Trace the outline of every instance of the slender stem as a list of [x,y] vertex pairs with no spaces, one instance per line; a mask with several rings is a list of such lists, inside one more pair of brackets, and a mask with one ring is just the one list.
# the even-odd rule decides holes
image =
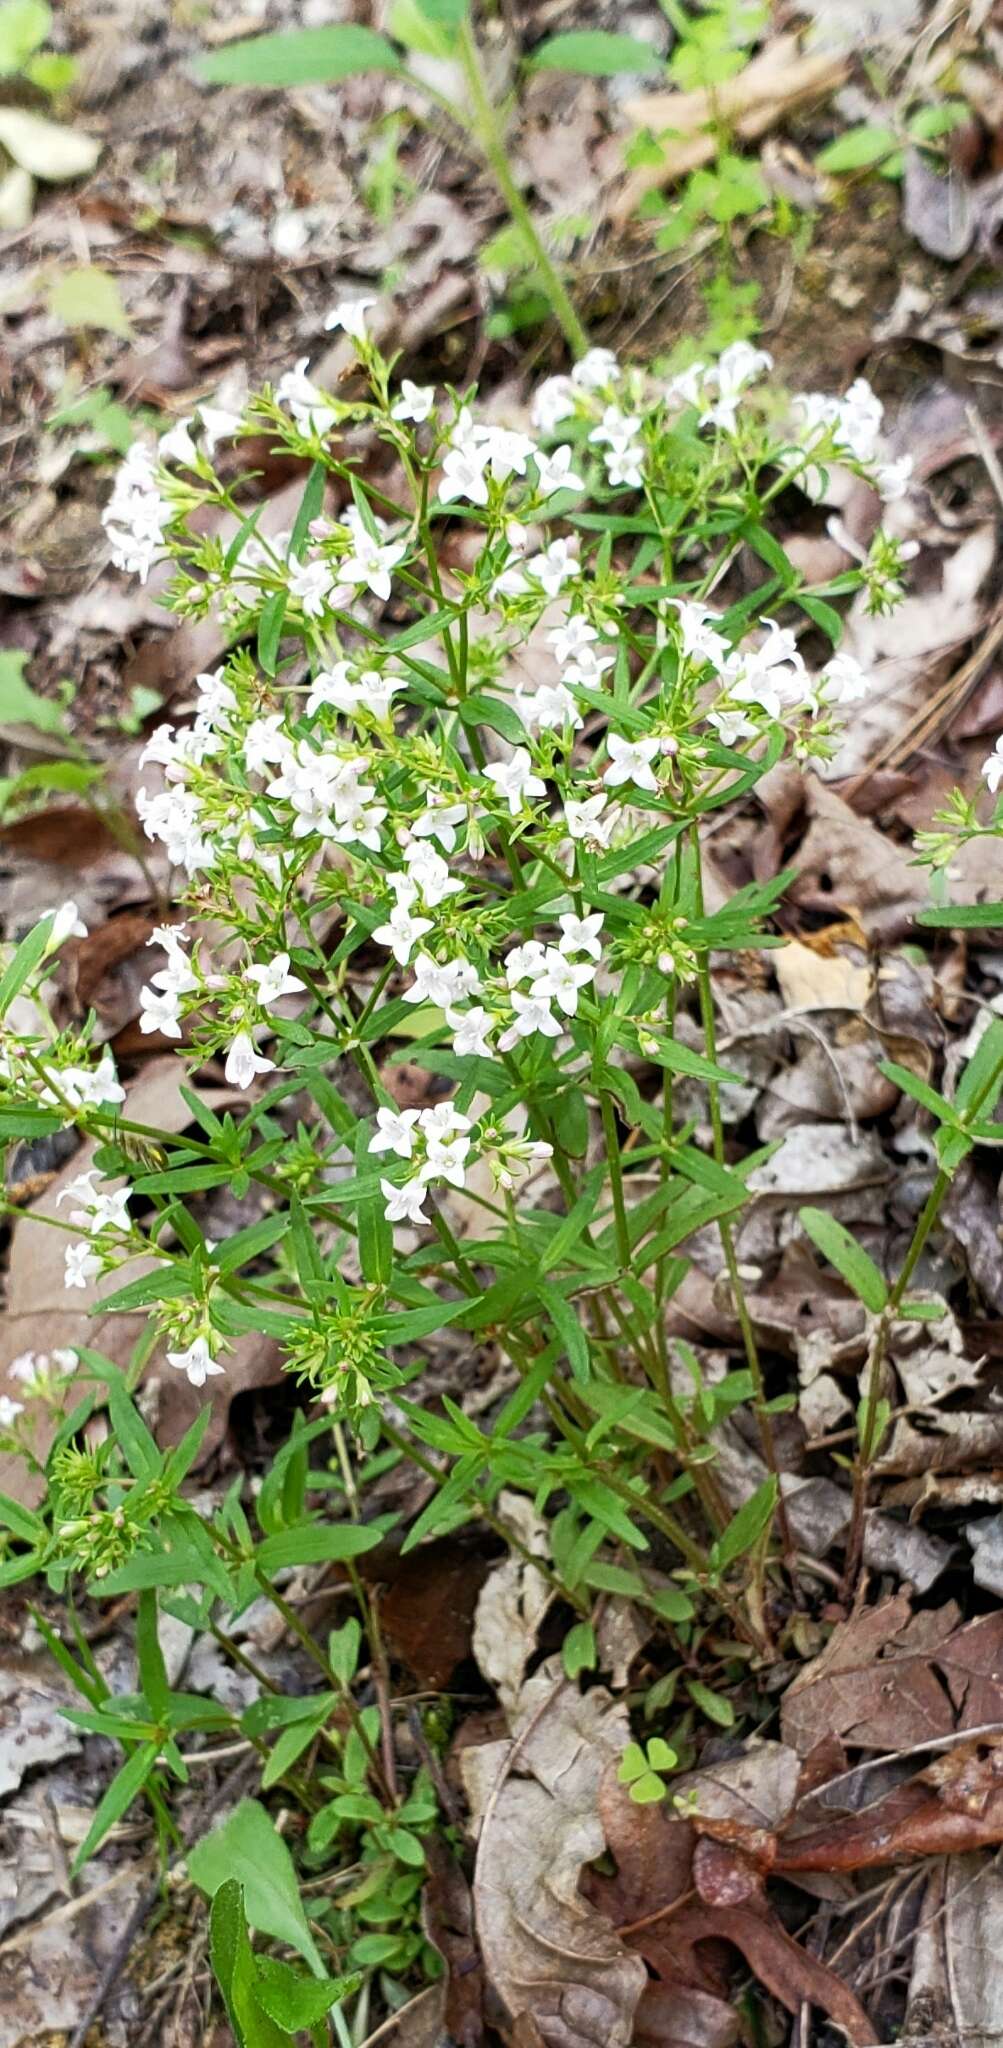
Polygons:
[[627,1273],[631,1263],[631,1241],[626,1208],[622,1164],[614,1106],[611,1098],[605,1090],[600,1096],[600,1104],[614,1210],[615,1233],[621,1269]]
[[458,50],[470,90],[473,119],[464,124],[477,141],[494,176],[511,216],[531,251],[553,311],[575,356],[580,358],[588,351],[588,337],[535,225],[530,211],[512,175],[507,156],[503,130],[486,84],[475,39],[465,22],[458,32]]

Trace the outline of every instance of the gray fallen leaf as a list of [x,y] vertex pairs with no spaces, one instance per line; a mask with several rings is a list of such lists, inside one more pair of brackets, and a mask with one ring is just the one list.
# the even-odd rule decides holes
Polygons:
[[971,187],[964,178],[951,173],[941,177],[920,150],[911,149],[906,152],[904,183],[904,225],[925,250],[947,262],[957,261],[970,247],[976,228],[976,211]]
[[[529,1658],[535,1650],[538,1628],[552,1596],[548,1579],[515,1549],[489,1575],[478,1598],[473,1625],[472,1648],[479,1669],[495,1689],[506,1711],[516,1705]],[[526,1497],[504,1492],[499,1496],[498,1513],[519,1539],[524,1550],[549,1559],[548,1525]]]
[[972,1521],[965,1525],[964,1533],[973,1553],[972,1570],[975,1584],[1003,1597],[1003,1513],[995,1516]]
[[619,1759],[629,1738],[628,1712],[599,1686],[584,1694],[561,1677],[558,1661],[553,1659],[524,1684],[512,1720],[513,1742],[502,1749],[480,1831],[474,1885],[477,1930],[486,1973],[512,2021],[533,2022],[547,2048],[626,2048],[633,2039],[635,2013],[648,1977],[641,1957],[630,1955],[605,1917],[583,1897],[578,1887],[582,1869],[604,1852],[605,1838],[598,1810],[599,1787],[605,1770]]
[[44,1665],[26,1657],[10,1658],[0,1665],[0,1798],[17,1789],[28,1770],[78,1752],[80,1745],[78,1734],[63,1717],[62,1709],[75,1702],[69,1686],[62,1681],[47,1657]]
[[47,182],[63,182],[87,175],[95,168],[101,153],[102,144],[98,139],[20,108],[0,107],[0,144],[23,170]]
[[806,1123],[791,1126],[776,1152],[766,1163],[749,1174],[747,1185],[754,1194],[791,1197],[830,1193],[887,1180],[890,1172],[878,1139],[870,1134],[858,1133],[856,1144],[843,1125]]

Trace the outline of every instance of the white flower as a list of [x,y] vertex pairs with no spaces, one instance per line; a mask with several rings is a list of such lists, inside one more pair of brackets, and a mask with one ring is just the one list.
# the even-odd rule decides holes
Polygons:
[[235,438],[243,423],[241,415],[228,408],[202,402],[198,409],[203,428],[206,450],[210,455],[214,454],[218,441]]
[[475,1005],[465,1012],[447,1009],[446,1021],[453,1033],[453,1051],[456,1058],[474,1054],[490,1056],[491,1048],[487,1035],[493,1021],[483,1006]]
[[560,490],[585,490],[584,480],[573,471],[574,451],[570,445],[561,445],[548,454],[537,451],[534,458],[537,471],[538,487],[541,493],[548,496]]
[[24,1412],[24,1404],[16,1401],[6,1394],[0,1394],[0,1429],[8,1429],[12,1427],[18,1416]]
[[246,979],[256,983],[259,1003],[266,1008],[284,996],[301,992],[306,985],[295,976],[289,973],[290,957],[289,952],[280,952],[268,963],[251,965],[246,970]]
[[454,851],[457,841],[456,828],[466,823],[467,812],[464,804],[448,805],[436,804],[433,800],[428,807],[412,824],[410,829],[414,837],[420,839],[437,838],[447,853]]
[[997,741],[993,751],[983,763],[980,771],[992,794],[996,795],[1003,780],[1003,734]]
[[423,1205],[427,1192],[426,1185],[419,1179],[413,1179],[398,1187],[388,1180],[381,1177],[380,1187],[386,1203],[386,1219],[392,1223],[410,1223],[416,1225],[428,1221]]
[[402,1158],[409,1159],[414,1152],[415,1134],[414,1128],[418,1121],[419,1111],[415,1109],[397,1111],[381,1106],[376,1111],[376,1131],[367,1148],[370,1153],[380,1153],[390,1151]]
[[433,413],[435,401],[435,386],[421,387],[405,377],[401,382],[401,395],[391,409],[391,417],[398,420],[411,421],[417,424],[425,422]]
[[532,999],[555,1000],[566,1015],[577,1015],[579,992],[594,979],[595,967],[591,962],[574,962],[557,948],[547,948],[543,971],[531,986],[530,995]]
[[545,998],[515,991],[511,998],[514,1015],[512,1023],[498,1040],[500,1051],[507,1051],[522,1039],[538,1034],[551,1039],[561,1034],[561,1024],[554,1017]]
[[420,1170],[420,1178],[427,1182],[434,1178],[442,1178],[457,1189],[461,1189],[465,1186],[466,1156],[470,1148],[470,1138],[463,1133],[448,1140],[433,1138],[428,1142],[426,1159]]
[[288,584],[290,595],[298,600],[306,617],[315,618],[321,616],[327,606],[332,589],[332,575],[330,565],[321,559],[294,562],[289,569]]
[[546,637],[553,650],[555,659],[562,667],[580,657],[590,645],[598,640],[598,632],[581,613],[569,613],[561,625],[550,630]]
[[906,493],[914,471],[914,461],[912,455],[906,455],[877,464],[874,474],[875,483],[883,502],[888,503],[901,499]]
[[244,763],[249,774],[261,774],[267,766],[277,764],[282,761],[289,749],[289,743],[282,729],[283,725],[281,714],[272,714],[266,717],[255,719],[248,728],[244,738]]
[[141,1033],[148,1035],[156,1032],[173,1039],[180,1039],[182,1035],[178,993],[171,990],[160,991],[144,985],[139,992],[140,1009],[139,1026]]
[[640,789],[657,792],[658,784],[650,765],[660,750],[660,740],[651,736],[632,741],[615,734],[608,734],[607,745],[610,761],[603,778],[611,788],[631,781]]
[[65,1246],[64,1260],[65,1264],[64,1283],[66,1288],[86,1288],[89,1282],[100,1274],[103,1263],[86,1240],[80,1239]]
[[578,555],[578,536],[566,537],[560,536],[550,542],[546,550],[531,557],[525,563],[525,573],[538,581],[548,596],[555,599],[565,584],[581,574],[581,566]]
[[700,424],[714,424],[727,433],[735,432],[738,400],[746,387],[753,379],[771,368],[773,360],[767,351],[754,348],[748,341],[738,340],[725,349],[718,361],[706,374],[705,384],[716,387],[718,398],[701,415]]
[[511,816],[516,816],[529,796],[545,796],[546,784],[533,773],[532,759],[527,749],[517,748],[508,761],[489,764],[484,771],[485,777],[493,783],[499,795],[507,800]]
[[546,950],[542,942],[534,938],[511,949],[506,956],[504,964],[507,982],[510,988],[516,986],[520,981],[542,973]]
[[441,965],[430,956],[422,952],[414,962],[415,982],[404,994],[403,1001],[414,1004],[427,1002],[445,1010],[453,1006],[464,997],[479,992],[480,984],[476,971],[470,963],[463,960],[453,960]]
[[[436,907],[448,897],[462,891],[463,883],[451,875],[448,865],[441,855],[425,839],[416,839],[409,842],[404,851],[408,872],[408,879],[428,907]],[[397,883],[391,878],[393,887]]]
[[228,1084],[239,1089],[248,1089],[256,1076],[275,1069],[275,1062],[257,1053],[250,1035],[247,1031],[239,1031],[229,1050],[224,1068],[224,1076]]
[[545,380],[539,387],[532,401],[530,412],[532,424],[543,434],[552,434],[560,424],[574,413],[576,408],[576,387],[571,378],[564,375],[557,375]]
[[643,470],[644,450],[640,442],[632,442],[609,450],[604,457],[607,479],[611,487],[624,486],[639,490],[643,484]]
[[52,1374],[70,1374],[76,1371],[79,1361],[77,1350],[67,1347],[56,1347],[51,1353],[27,1351],[13,1360],[8,1370],[9,1378],[22,1386],[30,1393],[35,1393],[41,1388]]
[[709,663],[720,670],[730,651],[728,644],[716,630],[721,615],[711,610],[701,602],[692,600],[671,600],[678,615],[683,656],[696,661]]
[[88,928],[80,917],[76,902],[69,898],[52,911],[42,912],[42,918],[52,914],[53,923],[46,948],[47,954],[57,951],[69,937],[85,938],[88,934]]
[[190,431],[194,416],[188,415],[177,421],[159,440],[157,450],[158,457],[161,461],[178,463],[189,468],[195,467],[198,460],[198,452]]
[[469,1132],[472,1128],[470,1119],[457,1110],[453,1101],[449,1100],[437,1104],[422,1111],[419,1117],[420,1128],[428,1141],[445,1142],[457,1134]]
[[616,380],[621,374],[618,360],[614,352],[606,348],[592,347],[575,365],[571,374],[572,385],[587,391],[595,391]]
[[414,916],[406,904],[399,902],[393,908],[387,921],[373,931],[372,936],[377,943],[389,948],[397,962],[403,966],[408,964],[414,946],[424,933],[432,929],[432,920],[418,916]]
[[515,707],[524,726],[532,733],[540,729],[561,730],[567,724],[575,731],[583,725],[583,719],[567,686],[563,682],[553,685],[543,685],[532,693],[517,691],[514,698]]
[[612,818],[603,818],[602,814],[608,801],[604,793],[579,801],[568,799],[565,803],[564,815],[569,835],[574,841],[591,841],[603,847],[608,845],[613,826]]
[[477,506],[487,506],[489,493],[486,475],[486,450],[459,446],[450,448],[446,455],[438,490],[438,497],[443,503],[462,498]]
[[327,433],[338,417],[338,409],[307,376],[308,358],[304,357],[298,360],[293,370],[285,373],[280,380],[275,393],[277,403],[288,408],[302,433],[321,437]]
[[102,513],[102,523],[107,534],[113,564],[145,583],[151,568],[162,552],[163,531],[173,516],[170,504],[161,496],[157,473],[157,459],[150,449],[136,441],[117,471],[110,498]]
[[816,680],[816,685],[824,685],[825,702],[840,706],[859,701],[867,696],[870,678],[857,659],[848,653],[836,651]]
[[558,943],[561,953],[570,954],[578,951],[585,952],[594,962],[601,958],[601,946],[598,935],[604,925],[604,915],[600,912],[586,914],[583,918],[571,912],[560,915],[559,922],[562,935]]
[[197,1337],[185,1351],[166,1351],[167,1363],[174,1369],[184,1372],[193,1388],[203,1388],[208,1377],[223,1374],[224,1368],[214,1360],[206,1337]]
[[341,301],[327,313],[324,322],[325,331],[343,330],[352,340],[361,341],[367,338],[366,312],[379,301],[375,296],[362,296]]
[[355,544],[353,552],[339,560],[339,573],[346,582],[357,587],[365,587],[385,602],[391,595],[391,572],[407,552],[407,541],[382,544],[360,526],[355,533]]

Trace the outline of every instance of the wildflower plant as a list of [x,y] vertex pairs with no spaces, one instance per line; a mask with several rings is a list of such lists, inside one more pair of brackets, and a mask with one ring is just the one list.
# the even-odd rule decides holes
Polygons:
[[[138,1125],[93,1020],[69,1033],[46,1023],[46,978],[74,920],[53,911],[22,944],[1,977],[0,1131],[13,1138],[73,1127],[98,1147],[62,1201],[67,1288],[116,1275],[102,1311],[145,1309],[170,1366],[209,1396],[247,1330],[273,1336],[301,1393],[302,1413],[250,1511],[237,1490],[206,1516],[180,1491],[209,1411],[177,1452],[158,1452],[121,1375],[90,1350],[75,1365],[82,1395],[46,1459],[47,1501],[38,1515],[6,1505],[8,1583],[39,1569],[163,1605],[227,1643],[233,1615],[264,1591],[311,1654],[327,1687],[311,1720],[278,1708],[243,1731],[287,1784],[310,1742],[335,1755],[335,1801],[311,1826],[311,1849],[326,1849],[343,1821],[392,1857],[407,1923],[380,1955],[414,1956],[412,1889],[431,1797],[394,1783],[372,1708],[353,1705],[354,1662],[313,1640],[274,1582],[281,1567],[361,1554],[387,1527],[361,1521],[356,1476],[370,1458],[409,1458],[435,1486],[407,1542],[478,1517],[507,1535],[498,1495],[514,1489],[551,1512],[551,1556],[537,1563],[571,1609],[574,1670],[595,1663],[590,1614],[597,1592],[628,1593],[695,1663],[707,1629],[724,1627],[735,1658],[769,1652],[761,1582],[771,1543],[786,1541],[768,1398],[733,1241],[749,1168],[725,1157],[711,956],[763,944],[786,878],[744,888],[715,910],[705,903],[701,826],[786,756],[823,768],[867,678],[839,647],[837,597],[865,585],[874,604],[893,603],[899,563],[880,532],[867,560],[826,589],[806,589],[771,531],[771,508],[792,484],[817,498],[836,464],[897,495],[907,474],[883,452],[880,403],[860,380],[844,398],[783,399],[765,353],[742,342],[668,380],[595,349],[536,390],[526,417],[486,416],[473,394],[398,382],[357,301],[335,307],[327,324],[351,337],[359,368],[345,396],[318,388],[304,359],[235,415],[209,405],[124,461],[104,518],[118,567],[136,577],[171,563],[167,605],[183,619],[222,616],[234,651],[198,684],[192,722],[159,727],[145,748],[139,817],[180,877],[183,917],[158,929],[140,1029],[173,1040],[189,1069],[216,1058],[247,1107],[221,1116],[190,1089],[192,1131],[178,1137]],[[715,1227],[745,1346],[743,1369],[705,1386],[695,1357],[666,1338],[666,1307],[685,1272],[688,1239]],[[153,1617],[142,1692],[124,1713],[92,1698],[88,1712],[126,1745],[128,1780],[101,1814],[100,1832],[144,1785],[160,1812],[180,1733],[206,1709],[162,1684]],[[504,1352],[514,1384],[488,1429],[448,1398],[434,1408],[410,1397],[428,1339],[447,1325]],[[270,532],[238,469],[242,441],[264,435],[305,472],[292,530]],[[715,1472],[714,1429],[738,1405],[750,1404],[770,1477],[733,1516]],[[218,1245],[205,1239],[189,1199],[224,1184],[260,1191],[261,1218]],[[65,1387],[73,1359],[25,1371],[22,1413],[0,1415],[0,1441],[36,1464],[31,1404]],[[394,1068],[403,1058],[429,1076],[423,1106],[397,1099]],[[80,1430],[98,1395],[109,1400],[112,1434],[96,1451]],[[759,587],[722,598],[739,551],[761,568]],[[685,1118],[676,1083],[704,1091],[704,1117]],[[362,1621],[378,1657],[378,1625],[355,1578]],[[33,995],[30,1029],[12,1022],[11,1003]],[[321,1517],[335,1485],[352,1519]]]

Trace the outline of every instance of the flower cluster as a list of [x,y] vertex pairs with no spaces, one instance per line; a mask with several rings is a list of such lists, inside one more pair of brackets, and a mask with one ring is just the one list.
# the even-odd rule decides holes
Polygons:
[[[354,1200],[381,1194],[387,1222],[422,1229],[481,1162],[476,1191],[506,1196],[555,1148],[553,1114],[629,1054],[660,1057],[666,984],[690,978],[697,949],[681,845],[701,815],[787,750],[824,761],[841,715],[867,691],[867,676],[846,652],[819,653],[816,606],[798,607],[798,576],[773,574],[765,608],[729,572],[747,538],[752,508],[796,481],[811,497],[827,464],[848,466],[891,495],[905,486],[906,466],[886,460],[880,402],[860,379],[841,400],[812,394],[784,410],[764,384],[771,358],[743,341],[673,377],[624,366],[601,347],[538,388],[527,411],[485,418],[471,395],[391,380],[365,324],[370,300],[336,306],[327,324],[349,336],[370,382],[366,398],[346,400],[320,388],[305,357],[241,414],[208,404],[123,464],[105,516],[116,563],[143,578],[161,557],[173,562],[172,607],[190,618],[214,606],[255,648],[198,677],[190,717],[158,727],[146,744],[137,807],[145,832],[182,876],[190,922],[158,926],[140,1030],[223,1060],[227,1082],[241,1090],[284,1068],[354,1058],[378,1100]],[[276,533],[248,507],[246,480],[224,481],[213,464],[218,443],[264,433],[311,470],[303,507],[290,532]],[[136,1248],[127,1186],[111,1191],[90,1172],[73,1183],[67,1285],[81,1288]],[[51,1099],[83,1121],[123,1099],[110,1056],[59,1036],[43,1053]],[[210,1268],[186,1304],[163,1304],[169,1363],[200,1387],[221,1371]],[[398,1032],[457,1086],[453,1099],[426,1107],[396,1107],[368,1049]],[[296,1329],[288,1359],[319,1386],[336,1355],[361,1388],[372,1360],[320,1323]],[[363,438],[392,452],[371,485],[357,455]],[[57,947],[77,929],[75,906],[64,907],[49,939]],[[2,1081],[23,1086],[24,1060],[5,1048]],[[636,877],[656,885],[646,906],[630,894]]]

